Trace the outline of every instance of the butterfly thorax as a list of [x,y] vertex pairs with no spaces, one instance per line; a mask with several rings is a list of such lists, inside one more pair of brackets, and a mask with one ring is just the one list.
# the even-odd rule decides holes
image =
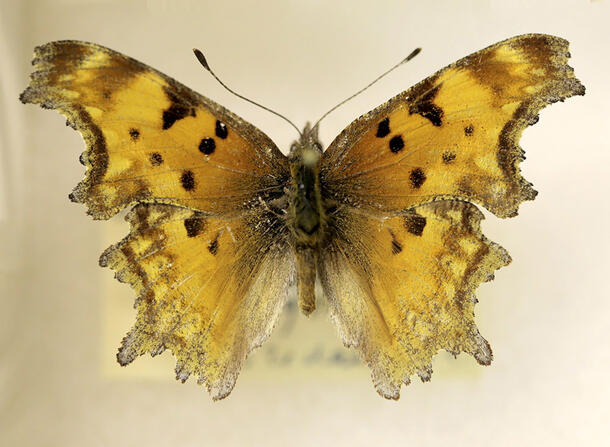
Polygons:
[[319,162],[322,151],[321,145],[318,140],[317,128],[311,130],[307,124],[300,139],[292,144],[289,156],[290,162],[291,180],[290,189],[291,193],[290,207],[289,211],[292,229],[295,239],[295,245],[316,248],[319,244],[322,231],[322,217],[323,213],[319,181]]

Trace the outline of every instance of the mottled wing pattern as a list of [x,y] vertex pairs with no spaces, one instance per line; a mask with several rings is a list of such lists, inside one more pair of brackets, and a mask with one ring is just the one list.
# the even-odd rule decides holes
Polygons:
[[130,235],[104,252],[99,263],[116,271],[116,278],[131,285],[136,292],[137,321],[121,345],[117,359],[123,366],[146,352],[155,355],[169,348],[177,359],[176,376],[183,381],[193,374],[206,386],[216,400],[230,394],[246,355],[265,340],[274,326],[295,270],[288,245],[286,225],[262,203],[281,197],[288,176],[287,159],[262,132],[221,107],[153,69],[123,55],[97,45],[64,40],[36,48],[30,86],[21,94],[21,100],[57,110],[67,117],[67,123],[82,134],[88,147],[80,159],[87,168],[85,178],[70,195],[74,201],[84,203],[95,219],[107,219],[125,207],[135,203],[127,218],[131,225]]
[[518,142],[524,128],[538,121],[538,112],[547,105],[574,95],[583,95],[585,90],[568,65],[568,42],[557,37],[533,34],[514,37],[472,54],[445,68],[350,124],[335,140],[324,155],[321,170],[321,183],[328,198],[356,206],[384,212],[400,211],[433,200],[458,198],[479,203],[498,216],[504,217],[516,215],[520,202],[535,198],[536,192],[520,174],[518,164],[524,158]]
[[480,364],[489,364],[492,358],[491,347],[479,333],[474,321],[474,291],[481,282],[492,279],[494,271],[510,262],[510,257],[504,249],[484,237],[480,230],[481,213],[474,205],[460,201],[440,201],[420,206],[391,218],[381,219],[350,207],[339,207],[329,221],[332,231],[328,248],[322,253],[319,268],[324,291],[328,299],[332,317],[346,346],[355,348],[371,369],[376,390],[384,397],[398,399],[401,383],[409,384],[410,376],[416,373],[426,382],[432,373],[431,360],[438,350],[444,349],[455,354],[463,351],[473,355]]
[[322,155],[320,181],[323,200],[330,204],[328,247],[318,263],[323,287],[345,344],[354,347],[370,367],[378,392],[388,398],[398,398],[401,383],[407,383],[414,372],[424,380],[430,379],[432,357],[440,348],[455,353],[465,350],[483,364],[491,362],[491,349],[474,324],[474,292],[479,283],[491,278],[495,270],[511,261],[506,251],[481,235],[479,225],[482,215],[469,201],[479,203],[500,217],[515,216],[521,201],[534,199],[536,192],[520,174],[518,166],[524,155],[517,142],[524,128],[538,121],[538,112],[548,104],[585,92],[568,65],[568,41],[547,35],[524,35],[500,42],[452,64],[350,124]]
[[106,219],[133,202],[167,203],[213,213],[227,213],[246,208],[260,195],[281,193],[288,172],[286,158],[265,134],[227,110],[150,67],[116,52],[98,45],[74,41],[59,41],[36,47],[30,86],[20,95],[23,102],[40,104],[44,108],[56,109],[67,117],[67,123],[83,134],[87,147],[80,160],[88,168],[85,177],[70,196],[72,200],[85,204],[93,218]]
[[198,382],[206,384],[214,399],[221,399],[230,393],[247,354],[262,343],[271,332],[285,299],[287,288],[294,275],[294,258],[288,247],[286,228],[274,215],[264,210],[250,211],[235,219],[215,217],[199,212],[164,204],[139,204],[132,209],[126,218],[131,223],[131,232],[124,240],[104,251],[99,264],[113,268],[119,281],[129,283],[137,293],[137,318],[134,326],[124,339],[117,358],[124,366],[146,352],[156,355],[169,348],[177,359],[176,377],[184,382],[191,374],[198,377]]

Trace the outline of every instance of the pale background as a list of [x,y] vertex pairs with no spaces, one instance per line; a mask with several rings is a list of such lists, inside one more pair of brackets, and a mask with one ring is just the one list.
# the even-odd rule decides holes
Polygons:
[[[0,446],[257,445],[514,445],[607,445],[610,419],[609,357],[610,310],[609,263],[610,81],[610,1],[241,1],[0,1]],[[27,83],[33,46],[57,39],[89,40],[119,50],[155,67],[226,106],[262,129],[284,149],[296,135],[286,123],[225,93],[198,65],[190,50],[200,46],[217,72],[235,89],[287,115],[300,126],[317,117],[420,45],[425,50],[416,59],[326,119],[320,132],[326,144],[351,120],[455,59],[510,36],[531,32],[556,34],[571,40],[572,64],[588,93],[543,110],[539,124],[527,130],[521,142],[528,155],[522,171],[540,192],[536,201],[523,204],[519,217],[504,221],[489,215],[483,226],[486,235],[509,250],[515,262],[497,273],[496,280],[478,289],[477,323],[495,351],[491,367],[481,367],[464,354],[456,360],[443,352],[435,358],[432,382],[403,388],[400,402],[384,401],[373,389],[367,367],[354,363],[339,341],[323,307],[309,320],[289,310],[269,343],[252,355],[231,397],[215,404],[192,380],[184,385],[174,381],[171,355],[141,359],[124,369],[113,360],[118,344],[134,318],[132,289],[113,280],[111,271],[97,267],[98,253],[127,233],[122,219],[96,223],[66,197],[84,172],[77,160],[84,144],[57,113],[19,104],[17,96]]]

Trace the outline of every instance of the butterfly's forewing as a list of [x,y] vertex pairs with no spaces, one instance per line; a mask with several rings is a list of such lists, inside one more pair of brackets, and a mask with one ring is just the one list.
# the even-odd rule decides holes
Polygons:
[[540,108],[571,96],[584,94],[584,89],[567,64],[568,42],[557,37],[542,35],[523,35],[501,42],[471,55],[445,68],[350,124],[335,140],[324,154],[321,170],[321,183],[328,196],[341,202],[382,212],[400,211],[419,204],[446,198],[458,198],[480,203],[496,215],[503,217],[515,215],[521,201],[534,199],[536,192],[520,174],[518,166],[523,157],[518,141],[524,128],[536,122]]
[[67,117],[67,123],[81,132],[88,146],[80,160],[88,167],[85,179],[78,185],[71,196],[73,200],[86,204],[93,218],[107,218],[133,202],[148,202],[174,204],[217,214],[231,212],[247,207],[255,196],[281,192],[288,171],[286,158],[262,132],[225,109],[150,67],[116,52],[94,44],[74,41],[59,41],[36,47],[33,63],[36,70],[32,75],[30,85],[21,95],[21,101],[56,109]]
[[137,293],[137,321],[123,341],[118,356],[119,363],[124,364],[147,352],[157,354],[168,348],[177,358],[176,375],[182,381],[192,374],[208,387],[214,398],[223,398],[231,391],[246,355],[268,336],[278,316],[295,265],[287,245],[286,225],[262,203],[281,196],[288,175],[287,159],[262,132],[219,106],[151,68],[106,48],[82,42],[64,41],[47,44],[36,49],[31,84],[21,96],[21,100],[59,110],[84,137],[88,147],[81,158],[87,169],[85,178],[72,193],[73,200],[84,203],[94,218],[105,220],[132,203],[137,203],[127,216],[131,226],[130,235],[101,255],[100,264],[112,268],[119,280],[130,284]]
[[329,246],[321,258],[319,267],[325,294],[329,297],[332,313],[346,345],[355,347],[371,368],[378,391],[389,399],[398,397],[400,383],[416,372],[425,380],[429,378],[431,357],[440,349],[469,352],[481,363],[491,362],[491,349],[477,331],[473,318],[474,291],[480,282],[492,277],[494,270],[510,262],[506,251],[484,238],[479,229],[480,212],[465,200],[479,203],[500,217],[514,216],[521,201],[535,198],[535,191],[520,175],[518,165],[523,158],[518,142],[523,129],[537,120],[539,110],[551,103],[585,91],[567,64],[568,44],[564,39],[542,35],[525,35],[506,40],[458,61],[350,124],[322,156],[320,180],[323,198],[333,204],[329,219]]

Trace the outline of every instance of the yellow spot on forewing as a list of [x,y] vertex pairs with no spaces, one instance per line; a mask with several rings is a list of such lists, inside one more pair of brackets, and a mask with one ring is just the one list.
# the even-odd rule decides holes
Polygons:
[[78,99],[81,95],[78,91],[67,89],[63,90],[62,91],[62,96],[70,100],[74,100]]
[[99,108],[92,106],[86,106],[84,107],[86,111],[89,114],[93,120],[98,120],[101,118],[103,114],[103,110]]

